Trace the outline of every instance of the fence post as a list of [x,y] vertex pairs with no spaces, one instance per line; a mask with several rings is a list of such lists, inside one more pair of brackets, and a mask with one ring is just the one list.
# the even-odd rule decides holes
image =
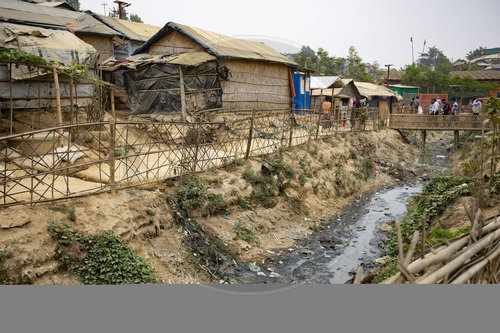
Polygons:
[[249,134],[247,145],[245,156],[246,161],[249,157],[251,146],[253,134],[254,119],[255,113],[255,108],[253,108],[252,111],[250,123]]
[[319,134],[319,130],[321,122],[322,113],[321,110],[322,112],[321,108],[318,114],[317,124],[316,129],[316,133],[315,138],[317,141]]
[[110,172],[109,175],[109,182],[111,190],[111,193],[113,196],[116,195],[115,171],[115,119],[113,118],[109,120],[110,131],[109,154],[108,153],[109,163]]
[[12,135],[13,133],[13,90],[12,86],[13,82],[12,77],[12,63],[9,63],[9,83],[10,103],[10,118],[9,116],[10,122],[10,129],[9,134]]
[[54,66],[53,71],[54,83],[55,87],[56,99],[56,109],[57,113],[58,125],[61,126],[63,125],[62,114],[61,109],[60,90],[58,75],[57,70]]
[[197,131],[197,137],[195,150],[195,154],[193,160],[192,174],[194,175],[196,171],[196,167],[197,165],[199,148],[201,135],[202,123],[202,119],[200,115]]
[[110,96],[111,108],[111,112],[113,119],[116,119],[115,101],[114,94],[114,87],[110,87]]
[[292,144],[293,135],[293,131],[295,107],[296,106],[292,105],[290,116],[290,128],[289,143],[288,148],[291,148]]

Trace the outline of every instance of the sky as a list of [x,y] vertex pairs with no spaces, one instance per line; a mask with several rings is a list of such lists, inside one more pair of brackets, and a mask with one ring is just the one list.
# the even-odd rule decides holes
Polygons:
[[[128,13],[138,14],[146,23],[163,27],[169,21],[192,26],[231,36],[259,35],[282,38],[294,45],[309,45],[315,50],[322,46],[331,56],[343,57],[347,56],[349,46],[353,45],[365,62],[372,63],[376,60],[383,69],[385,64],[391,64],[396,68],[400,68],[412,62],[412,47],[409,37],[413,37],[414,53],[415,61],[422,51],[425,39],[427,47],[434,45],[453,61],[462,58],[470,51],[480,46],[491,48],[500,46],[500,0],[420,0],[415,2],[390,0],[383,1],[347,0],[342,1],[332,0],[290,0],[286,1],[260,0],[245,1],[231,0],[179,0],[175,1],[163,0],[127,0],[132,5],[126,9]],[[110,0],[80,0],[81,8],[103,14],[104,10],[102,3],[108,3],[107,10],[116,5]]]

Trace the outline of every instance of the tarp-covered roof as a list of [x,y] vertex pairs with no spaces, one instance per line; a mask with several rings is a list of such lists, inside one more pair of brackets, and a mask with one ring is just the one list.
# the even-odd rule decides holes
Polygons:
[[313,89],[329,88],[333,86],[335,88],[340,88],[344,86],[341,80],[338,76],[311,76],[310,88]]
[[198,28],[171,22],[169,22],[156,34],[142,46],[135,50],[134,54],[147,53],[150,46],[165,36],[176,30],[206,49],[207,52],[219,58],[235,58],[266,61],[271,62],[282,63],[294,66],[299,66],[296,62],[284,56],[264,43],[245,40],[232,37],[208,31]]
[[354,85],[356,86],[358,90],[361,95],[369,98],[374,97],[394,97],[398,99],[398,100],[402,100],[402,97],[397,93],[387,88],[387,87],[366,82],[360,82],[354,81]]
[[[94,47],[86,43],[68,31],[48,29],[24,25],[0,22],[0,47],[13,48],[35,55],[40,56],[46,60],[71,65],[75,62],[78,64],[84,64],[90,67],[94,67],[97,57],[97,52]],[[13,73],[13,79],[21,79],[35,76],[35,73],[24,73],[25,67],[14,68]]]
[[125,37],[131,40],[139,42],[145,42],[157,33],[161,28],[156,26],[124,20],[117,18],[96,14],[94,12],[94,16],[115,30],[121,33]]
[[[311,95],[314,96],[332,96],[332,89],[312,89],[311,91]],[[351,97],[346,94],[343,94],[341,93],[343,89],[344,88],[334,88],[333,91],[334,97],[346,98],[350,98]]]
[[72,30],[77,33],[84,33],[111,36],[119,35],[119,33],[110,28],[87,13],[55,8],[14,0],[0,0],[0,21],[36,26],[47,28],[65,30]]
[[212,61],[218,59],[216,57],[205,52],[192,52],[175,55],[170,55],[166,56],[162,55],[140,54],[129,56],[125,60],[121,59],[117,62],[114,58],[107,59],[103,64],[103,69],[107,71],[113,71],[123,67],[131,69],[134,69],[141,65],[153,63],[172,64],[184,66],[198,66],[209,61]]
[[463,77],[469,76],[476,80],[485,80],[500,81],[500,71],[492,70],[482,70],[484,71],[478,70],[480,71],[454,71],[450,72],[450,76],[452,77],[456,76]]

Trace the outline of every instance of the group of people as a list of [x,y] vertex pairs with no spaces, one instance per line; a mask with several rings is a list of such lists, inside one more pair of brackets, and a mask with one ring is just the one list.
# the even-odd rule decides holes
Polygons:
[[[443,97],[442,101],[439,97],[437,98],[433,98],[429,107],[429,115],[440,115],[438,114],[446,115],[459,115],[459,104],[454,97],[449,104]],[[477,98],[473,98],[469,105],[473,106],[472,107],[472,115],[479,115],[482,109],[482,105],[481,101]],[[419,96],[414,97],[410,104],[410,108],[415,110],[416,114],[423,114],[423,110],[420,104]]]
[[[446,99],[442,99],[442,101],[438,96],[437,100],[436,98],[432,99],[429,109],[429,114],[432,115],[440,115],[438,114],[447,115],[458,115],[459,111],[459,106],[455,98],[452,98],[451,103],[451,104],[446,101]],[[442,108],[441,106],[442,103]]]

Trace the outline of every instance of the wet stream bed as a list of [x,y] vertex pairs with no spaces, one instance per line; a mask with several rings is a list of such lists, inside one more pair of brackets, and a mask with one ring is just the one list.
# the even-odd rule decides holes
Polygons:
[[384,224],[396,220],[401,220],[408,212],[408,207],[411,197],[419,193],[422,189],[425,180],[433,175],[445,173],[450,162],[450,152],[446,149],[447,145],[445,139],[436,142],[414,161],[412,166],[420,170],[421,179],[407,184],[400,182],[393,186],[366,196],[352,202],[342,210],[340,214],[331,214],[328,223],[323,230],[313,233],[309,238],[298,241],[295,246],[274,257],[270,256],[264,263],[244,263],[233,272],[237,283],[306,283],[339,284],[346,283],[356,272],[359,266],[363,266],[366,272],[380,265],[374,261],[382,255],[381,245],[388,236],[387,232],[379,229]]

